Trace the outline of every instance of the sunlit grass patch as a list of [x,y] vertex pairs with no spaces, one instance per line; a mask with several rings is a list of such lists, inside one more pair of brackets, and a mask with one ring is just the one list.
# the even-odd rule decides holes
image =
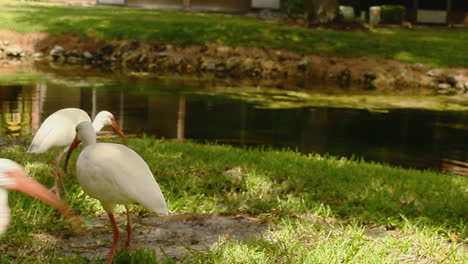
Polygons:
[[386,59],[394,59],[412,63],[425,63],[434,66],[467,66],[467,53],[459,51],[464,50],[468,33],[467,29],[453,28],[449,29],[441,28],[417,29],[410,30],[381,28],[373,29],[369,32],[353,32],[311,29],[285,26],[277,21],[258,20],[244,15],[232,15],[175,11],[104,6],[86,7],[44,3],[2,0],[0,30],[9,30],[22,33],[41,32],[49,32],[53,34],[72,34],[80,36],[91,36],[106,40],[122,40],[131,39],[141,41],[161,41],[176,45],[188,45],[214,43],[222,45],[291,50],[300,54],[312,54],[330,56],[367,56]]
[[318,221],[311,221],[307,219],[295,219],[285,218],[277,225],[261,235],[261,237],[244,242],[233,240],[222,240],[213,246],[208,254],[199,256],[199,260],[206,261],[210,263],[261,263],[275,262],[290,263],[391,263],[406,262],[410,263],[427,261],[437,263],[441,262],[452,263],[462,263],[466,257],[464,246],[460,244],[449,244],[433,230],[421,229],[413,227],[398,231],[388,231],[379,227],[370,228],[356,224],[343,224]]

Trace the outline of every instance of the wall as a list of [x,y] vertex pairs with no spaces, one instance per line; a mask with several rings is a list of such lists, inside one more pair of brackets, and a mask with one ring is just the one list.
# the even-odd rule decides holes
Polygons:
[[87,5],[95,5],[97,2],[97,0],[39,0],[39,2],[43,2],[58,3],[74,4]]
[[251,5],[251,0],[222,0],[224,1],[216,0],[192,0],[192,9],[197,10],[215,10],[238,11],[244,11],[250,9]]
[[[191,2],[193,10],[199,10],[222,11],[244,11],[250,9],[251,4],[251,0],[192,0]],[[149,7],[158,8],[181,9],[183,6],[183,0],[127,0],[127,6]]]
[[128,6],[146,7],[155,8],[160,8],[177,9],[181,9],[182,7],[182,0],[126,0]]

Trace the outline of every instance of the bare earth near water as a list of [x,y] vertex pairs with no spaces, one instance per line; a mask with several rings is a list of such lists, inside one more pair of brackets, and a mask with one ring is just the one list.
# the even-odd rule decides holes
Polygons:
[[[132,220],[134,227],[132,238],[132,248],[148,248],[157,250],[158,258],[162,259],[166,256],[173,259],[180,259],[189,252],[187,248],[202,251],[207,249],[221,239],[233,238],[243,240],[254,237],[267,229],[267,225],[261,223],[256,219],[243,216],[221,216],[213,214],[181,214],[159,217],[154,214],[146,214],[136,217],[132,214]],[[95,216],[91,222],[87,232],[83,234],[75,234],[70,237],[59,241],[49,237],[37,237],[41,240],[56,244],[57,249],[69,256],[79,256],[89,258],[107,258],[112,241],[112,232],[108,218],[106,214]],[[116,219],[121,231],[120,246],[124,245],[126,238],[126,214],[118,214]]]
[[[165,55],[172,58],[180,57],[188,63],[187,69],[180,71],[186,74],[193,74],[193,68],[200,56],[205,63],[214,62],[224,62],[233,57],[243,61],[251,59],[262,62],[266,65],[276,65],[291,76],[292,80],[280,78],[273,78],[268,82],[268,86],[288,89],[292,89],[296,86],[293,76],[305,76],[305,80],[318,80],[338,83],[342,81],[354,83],[363,86],[366,81],[367,75],[370,71],[376,80],[371,81],[378,91],[391,91],[400,94],[417,94],[421,95],[436,94],[436,89],[440,83],[446,83],[449,76],[461,76],[463,84],[468,76],[468,69],[463,67],[445,68],[436,68],[419,63],[413,64],[392,60],[379,59],[367,57],[336,57],[313,55],[304,56],[285,50],[269,50],[247,47],[229,47],[212,44],[204,46],[197,45],[184,47],[176,47],[159,43],[147,43],[125,40],[107,42],[90,37],[81,38],[73,35],[52,35],[45,33],[22,34],[9,31],[0,31],[0,50],[13,46],[18,46],[26,53],[42,52],[46,56],[55,45],[60,45],[67,51],[90,52],[97,55],[105,44],[112,47],[112,52],[116,54],[129,54],[122,61],[123,68],[132,72],[133,68],[143,66],[137,58],[146,57],[158,57],[160,52],[153,52],[155,48],[164,47]],[[5,59],[0,57],[0,74],[12,72],[33,72],[34,68],[30,60],[17,60]],[[298,70],[298,63],[304,60],[308,62],[307,70]],[[176,71],[170,67],[165,70],[159,69],[157,73]],[[265,68],[263,73],[268,75],[270,71]],[[6,40],[8,41],[8,47],[1,43]],[[241,78],[249,79],[248,75]],[[262,79],[269,78],[262,75]]]

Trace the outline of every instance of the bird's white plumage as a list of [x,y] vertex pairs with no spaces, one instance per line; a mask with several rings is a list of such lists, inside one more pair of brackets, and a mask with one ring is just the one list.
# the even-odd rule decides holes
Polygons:
[[8,159],[1,158],[0,161],[0,235],[2,235],[6,230],[9,223],[10,217],[10,209],[8,203],[8,193],[6,188],[15,182],[3,172],[8,171],[20,169],[23,170],[23,167],[17,163]]
[[2,235],[6,230],[9,223],[10,217],[10,209],[8,203],[8,194],[6,189],[2,188],[0,188],[0,235]]
[[55,112],[46,118],[35,135],[27,152],[36,153],[43,153],[54,147],[68,147],[73,141],[76,135],[76,131],[75,128],[77,124],[83,121],[91,121],[89,115],[83,110],[76,108],[65,108]]
[[110,212],[116,204],[125,204],[138,203],[142,205],[146,208],[160,214],[168,214],[167,206],[163,195],[159,186],[145,161],[135,152],[124,145],[108,143],[99,143],[86,146],[79,156],[77,162],[77,180],[87,194],[101,201],[105,210]]

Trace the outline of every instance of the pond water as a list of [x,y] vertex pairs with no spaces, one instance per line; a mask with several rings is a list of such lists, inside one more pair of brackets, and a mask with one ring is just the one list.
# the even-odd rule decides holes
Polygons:
[[79,85],[71,85],[67,83],[41,81],[30,85],[0,85],[0,137],[13,136],[31,137],[46,117],[57,110],[68,107],[82,108],[92,116],[101,110],[107,110],[113,113],[125,133],[140,135],[144,134],[153,135],[159,138],[184,138],[203,142],[207,141],[230,144],[238,146],[270,146],[274,148],[290,148],[305,153],[313,152],[348,157],[361,157],[369,161],[382,162],[405,167],[454,171],[463,171],[463,166],[456,161],[468,162],[466,138],[468,134],[468,112],[460,111],[392,110],[385,112],[372,112],[367,110],[321,107],[306,107],[290,109],[270,109],[258,108],[256,104],[215,94],[199,93],[205,89],[193,84],[178,82],[144,79],[128,79],[110,82],[90,82]]

